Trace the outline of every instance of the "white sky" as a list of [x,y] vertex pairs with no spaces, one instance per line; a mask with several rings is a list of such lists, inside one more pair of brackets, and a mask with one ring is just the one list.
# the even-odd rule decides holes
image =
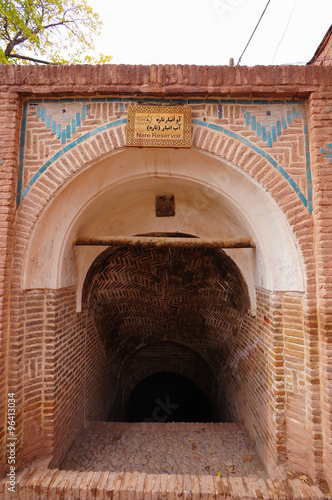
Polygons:
[[[99,14],[104,23],[102,35],[95,39],[96,53],[113,54],[113,64],[173,64],[228,65],[231,57],[237,62],[251,35],[268,0],[87,0],[89,5]],[[242,59],[241,64],[251,66],[258,64],[268,65],[277,64],[305,63],[311,58],[332,22],[332,0],[271,0],[262,20],[249,46]]]

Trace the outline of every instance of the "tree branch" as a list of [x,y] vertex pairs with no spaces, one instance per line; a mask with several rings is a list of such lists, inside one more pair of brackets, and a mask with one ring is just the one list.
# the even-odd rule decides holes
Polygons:
[[18,31],[12,40],[11,38],[5,50],[5,55],[6,57],[10,57],[10,55],[15,46],[25,42],[28,38],[27,36],[21,36],[21,38],[18,37],[23,34],[19,31],[19,33]]
[[27,56],[23,56],[16,54],[12,54],[7,57],[13,58],[17,58],[22,60],[26,60],[34,62],[39,63],[50,65],[54,65],[56,63],[51,63],[53,62],[38,59]]
[[5,18],[4,23],[4,29],[7,36],[7,40],[10,40],[10,35],[8,29],[8,22],[7,18]]
[[83,22],[88,20],[88,18],[84,18],[82,19],[78,18],[78,19],[67,20],[63,19],[62,21],[55,23],[43,26],[43,30],[45,30],[54,27],[63,25],[64,26],[68,25],[66,24],[72,23]]
[[22,43],[28,39],[28,37],[27,35],[23,35],[22,31],[18,31],[14,37],[12,41],[13,45],[14,46]]
[[[39,55],[53,58],[53,53],[58,56],[62,49],[66,51],[68,43],[88,48],[91,46],[91,33],[97,32],[102,23],[96,14],[86,5],[84,0],[82,4],[75,5],[74,0],[20,0],[0,0],[5,5],[1,7],[0,24],[0,36],[5,46],[3,52],[7,62],[11,61],[17,63],[16,59],[29,62],[44,64],[58,64],[47,60],[39,59]],[[32,56],[26,56],[15,53],[21,45],[31,49]],[[73,54],[70,60],[76,60]],[[67,62],[60,59],[62,64]],[[8,18],[6,13],[8,7]],[[64,30],[59,29],[64,26]]]
[[12,41],[10,41],[7,46],[4,53],[5,55],[5,57],[9,57],[11,52],[12,51],[14,46]]

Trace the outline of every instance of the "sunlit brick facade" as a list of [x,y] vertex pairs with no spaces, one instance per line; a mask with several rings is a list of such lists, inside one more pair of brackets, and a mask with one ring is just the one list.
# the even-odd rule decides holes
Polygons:
[[[244,423],[272,480],[279,477],[279,484],[261,480],[262,498],[301,498],[301,494],[321,498],[318,487],[332,478],[332,275],[331,262],[332,240],[332,68],[328,66],[281,67],[107,66],[0,67],[0,151],[1,187],[0,192],[1,408],[1,461],[4,476],[7,472],[8,392],[16,395],[16,460],[20,498],[86,498],[121,491],[130,498],[140,498],[125,473],[117,483],[95,471],[70,477],[68,471],[57,474],[56,468],[87,421],[104,421],[111,415],[121,420],[124,404],[135,385],[152,373],[167,369],[193,378],[211,400],[216,421],[226,413],[229,420]],[[127,106],[140,104],[190,106],[192,110],[192,148],[126,148]],[[80,237],[156,235],[173,233],[195,236],[202,239],[253,238],[255,248],[221,250],[205,246],[150,250],[143,247],[74,246]],[[218,477],[198,479],[180,476],[167,482],[156,476],[159,485],[155,492],[146,487],[148,498],[178,497],[185,488],[189,498],[214,497],[242,498],[240,483]],[[175,197],[175,216],[156,217],[155,196],[170,193]],[[317,486],[287,481],[286,470],[310,476]],[[8,492],[5,478],[0,486],[4,498],[16,498]],[[255,485],[247,483],[248,498],[255,497]],[[39,470],[34,464],[41,459],[45,460]]]

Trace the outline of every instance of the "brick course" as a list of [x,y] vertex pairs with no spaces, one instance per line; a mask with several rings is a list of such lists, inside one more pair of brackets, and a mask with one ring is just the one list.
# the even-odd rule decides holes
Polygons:
[[[18,493],[21,500],[29,500],[33,494],[36,498],[47,498],[75,500],[82,500],[88,498],[96,498],[100,499],[109,498],[146,499],[157,500],[161,498],[185,498],[197,500],[204,498],[237,499],[251,499],[260,498],[267,500],[283,498],[297,500],[308,499],[327,500],[331,497],[318,487],[306,485],[300,479],[288,480],[269,480],[235,477],[197,476],[168,474],[151,475],[143,473],[89,472],[60,471],[56,469],[50,471],[44,467],[28,468],[20,475]],[[13,500],[13,496],[6,489],[5,481],[1,481],[0,486],[0,492],[5,500]]]

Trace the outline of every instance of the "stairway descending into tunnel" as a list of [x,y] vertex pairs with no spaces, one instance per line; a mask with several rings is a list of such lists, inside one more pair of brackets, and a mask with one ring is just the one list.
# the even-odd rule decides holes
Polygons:
[[[332,499],[323,484],[315,485],[310,478],[305,482],[300,473],[293,473],[288,478],[277,476],[269,478],[256,452],[254,444],[241,423],[148,423],[90,422],[77,438],[58,468],[49,469],[46,461],[33,464],[17,475],[17,492],[19,500],[44,499],[65,500],[109,499],[145,500],[178,499],[226,499],[249,500],[259,498],[265,500],[302,500],[306,499],[327,500]],[[0,483],[0,498],[11,500],[4,478]]]
[[66,470],[126,472],[135,472],[150,474],[178,474],[227,476],[234,475],[246,477],[266,478],[266,472],[256,452],[253,442],[241,423],[203,423],[181,422],[156,423],[144,422],[134,423],[118,422],[91,422],[87,427],[77,438],[59,468]]

